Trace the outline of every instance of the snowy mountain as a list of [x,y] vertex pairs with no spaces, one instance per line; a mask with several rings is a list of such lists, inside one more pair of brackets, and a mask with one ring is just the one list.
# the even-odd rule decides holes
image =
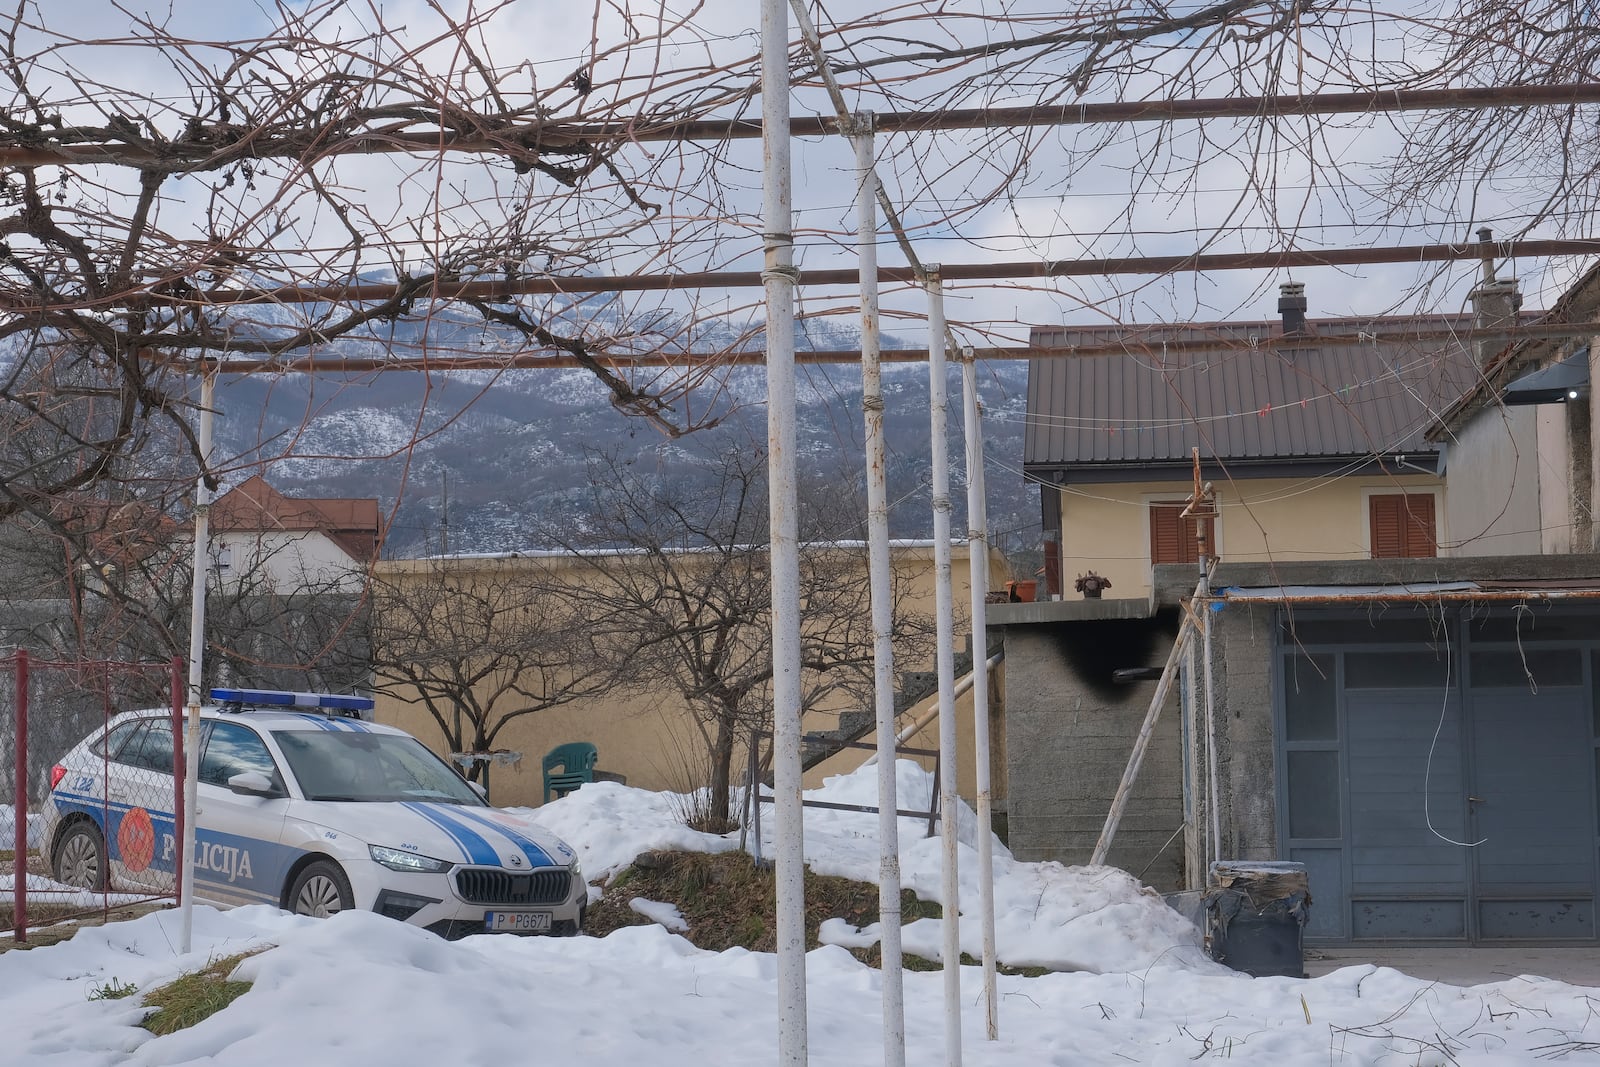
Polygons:
[[[387,553],[403,557],[437,550],[446,498],[451,551],[503,551],[529,548],[528,517],[576,510],[586,487],[586,456],[594,450],[615,450],[621,458],[668,475],[692,471],[725,450],[761,447],[766,437],[765,372],[761,367],[731,368],[684,399],[680,409],[724,415],[720,425],[671,440],[643,419],[617,411],[603,386],[586,370],[548,370],[257,375],[223,378],[218,386],[217,459],[230,469],[230,484],[260,471],[282,492],[312,496],[378,496],[393,513]],[[1010,360],[979,365],[980,392],[985,406],[987,489],[994,542],[1009,551],[1037,547],[1037,494],[1023,486],[1020,469],[1027,364]],[[797,369],[797,430],[802,470],[858,485],[864,463],[860,372],[855,366],[803,364]],[[898,538],[930,535],[928,372],[925,364],[897,364],[884,367],[892,532]],[[349,338],[323,350],[322,355],[354,357],[420,351],[423,339],[412,325],[384,325],[385,335]],[[959,366],[950,365],[949,446],[955,513],[951,527],[960,535],[966,530]],[[434,316],[427,343],[443,348],[440,333],[468,333],[482,346],[506,344],[477,323]],[[857,342],[851,333],[813,322],[799,344],[806,349],[853,348]],[[711,336],[715,323],[697,330],[696,347],[704,349],[734,338]],[[457,352],[467,345],[458,335],[447,340]],[[885,347],[908,347],[907,343],[886,337]],[[760,337],[739,347],[760,347]]]

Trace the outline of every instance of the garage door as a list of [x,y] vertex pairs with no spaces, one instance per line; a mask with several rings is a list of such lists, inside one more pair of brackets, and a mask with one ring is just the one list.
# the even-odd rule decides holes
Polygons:
[[1285,657],[1280,746],[1280,828],[1286,855],[1307,864],[1314,900],[1308,934],[1334,940],[1387,939],[1469,941],[1594,939],[1597,872],[1595,652],[1581,648],[1522,650],[1484,646],[1457,653],[1439,646],[1297,650]]

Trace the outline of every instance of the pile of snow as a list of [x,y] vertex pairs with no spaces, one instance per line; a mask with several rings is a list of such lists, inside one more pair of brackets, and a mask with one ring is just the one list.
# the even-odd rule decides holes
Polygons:
[[[5,1004],[4,1062],[10,1067],[152,1067],[211,1063],[239,1067],[281,1067],[283,1063],[512,1064],[535,1059],[621,1067],[777,1062],[779,988],[776,956],[743,951],[703,952],[669,929],[683,920],[668,904],[639,900],[634,908],[654,921],[600,938],[528,938],[490,934],[448,943],[418,928],[359,911],[313,921],[261,906],[225,911],[196,907],[192,952],[178,953],[180,915],[172,910],[81,931],[55,946],[0,953],[0,1002]],[[1588,1056],[1600,1045],[1600,991],[1529,977],[1469,988],[1432,983],[1374,966],[1349,967],[1318,979],[1249,978],[1195,958],[1191,929],[1128,876],[1107,869],[1019,863],[996,844],[995,875],[1001,958],[1014,962],[1039,960],[1081,968],[1037,977],[999,976],[999,1041],[986,1041],[979,968],[960,968],[962,1062],[977,1067],[1047,1064],[1179,1063],[1224,1058],[1259,1064],[1451,1064],[1478,1067]],[[651,848],[737,848],[737,839],[693,833],[676,824],[674,798],[598,782],[536,813],[580,850],[595,881]],[[874,937],[837,920],[827,926],[834,942],[806,955],[809,1062],[824,1067],[849,1067],[882,1059],[882,975],[839,947]],[[218,958],[254,949],[233,975],[253,986],[225,1010],[187,1030],[157,1039],[137,1026],[146,1011],[137,996],[104,1000],[102,990],[132,985],[144,992]],[[874,881],[876,815],[807,809],[805,849],[818,870]],[[945,974],[909,971],[904,975],[906,1063],[946,1062]],[[925,821],[901,820],[904,881],[926,897],[938,896],[938,844],[922,836]],[[964,946],[974,934],[973,821],[963,808],[960,855]],[[872,771],[832,780],[812,797],[852,803],[876,803]],[[929,777],[907,763],[898,770],[905,805],[919,808]]]
[[[178,914],[170,911],[80,932],[60,945],[0,954],[0,999],[6,1006],[4,1062],[10,1067],[150,1067],[205,1064],[257,1067],[303,1064],[518,1064],[535,1060],[612,1067],[775,1063],[778,1059],[776,957],[743,951],[703,952],[657,925],[625,928],[605,938],[527,938],[491,934],[449,943],[417,928],[359,911],[311,921],[259,906],[225,912],[196,908],[193,952],[177,955]],[[1056,1064],[1179,1064],[1223,1058],[1248,1064],[1457,1065],[1468,1067],[1533,1063],[1567,1049],[1569,1061],[1600,1041],[1597,992],[1539,979],[1520,979],[1466,989],[1414,979],[1395,971],[1362,965],[1309,981],[1159,968],[1123,973],[998,977],[1000,1040],[985,1041],[980,971],[962,968],[962,1061],[972,1067]],[[854,1067],[882,1059],[881,973],[828,945],[806,956],[809,1062],[818,1067]],[[187,1030],[157,1039],[137,1026],[145,1011],[138,998],[94,999],[100,989],[130,984],[146,991],[217,958],[264,946],[276,946],[244,961],[233,974],[254,986],[225,1010]],[[937,971],[904,974],[906,1063],[945,1063],[944,976]]]
[[[1017,862],[997,839],[992,843],[995,884],[996,955],[1003,964],[1064,970],[1121,971],[1158,966],[1221,971],[1202,951],[1198,930],[1154,892],[1117,868]],[[519,810],[550,828],[578,850],[590,882],[603,882],[647,850],[720,852],[738,847],[738,833],[721,836],[692,831],[676,821],[677,803],[671,794],[646,792],[610,783],[594,783],[540,808]],[[818,808],[805,809],[805,860],[815,872],[876,884],[880,867],[876,813]],[[958,857],[962,950],[978,958],[982,953],[976,814],[965,803],[957,802]],[[943,906],[940,839],[928,836],[926,819],[898,819],[902,887]],[[877,768],[867,767],[827,779],[822,788],[805,792],[806,799],[874,808],[878,802]],[[904,759],[895,765],[899,808],[916,811],[930,804],[936,782],[930,772]],[[902,928],[904,951],[931,959],[942,959],[942,922],[921,918]],[[879,937],[876,924],[861,932],[838,921],[829,924],[824,941],[848,947],[871,945]],[[762,855],[774,856],[772,807],[766,805],[762,828]]]
[[[14,847],[16,824],[14,806],[0,807],[0,849],[10,850]],[[30,814],[26,817],[27,846],[36,850],[39,846],[43,823],[42,815]]]

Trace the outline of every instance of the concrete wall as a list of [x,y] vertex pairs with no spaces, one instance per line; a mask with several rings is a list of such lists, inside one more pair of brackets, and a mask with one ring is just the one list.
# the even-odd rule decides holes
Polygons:
[[1542,551],[1540,488],[1541,474],[1537,409],[1533,406],[1490,407],[1478,413],[1459,433],[1448,449],[1446,477],[1450,488],[1446,501],[1444,529],[1440,536],[1441,555],[1482,556],[1536,554]]
[[[1156,682],[1116,685],[1109,680],[1112,668],[1163,665],[1176,635],[1176,618],[1156,620],[1103,620],[1007,626],[1005,741],[1009,846],[1017,859],[1085,863],[1089,860],[1155,690]],[[1162,889],[1181,888],[1183,869],[1182,837],[1173,838],[1184,822],[1179,703],[1175,690],[1159,720],[1107,861]]]
[[[1241,479],[1216,486],[1219,513],[1215,551],[1232,562],[1283,562],[1324,559],[1362,559],[1370,557],[1370,525],[1367,498],[1375,493],[1430,492],[1443,497],[1442,479],[1407,469],[1404,474],[1351,476],[1337,479]],[[1063,578],[1066,599],[1078,596],[1072,590],[1076,577],[1090,569],[1112,580],[1110,596],[1141,599],[1151,591],[1151,576],[1148,505],[1154,501],[1184,501],[1193,490],[1190,482],[1069,486],[1061,491]],[[1447,543],[1453,528],[1441,501],[1436,504],[1440,543]]]
[[1221,836],[1220,857],[1226,860],[1270,860],[1282,858],[1277,855],[1272,640],[1278,609],[1275,605],[1229,604],[1224,611],[1211,613],[1213,654],[1214,720],[1217,742],[1218,792]]

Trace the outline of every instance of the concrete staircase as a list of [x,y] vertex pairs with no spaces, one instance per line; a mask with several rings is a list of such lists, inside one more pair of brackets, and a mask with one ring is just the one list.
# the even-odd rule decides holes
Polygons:
[[[875,710],[870,708],[850,709],[840,713],[837,727],[831,730],[807,732],[802,739],[802,770],[808,770],[842,751],[851,743],[860,741],[874,731],[876,720]],[[905,671],[900,673],[895,698],[895,712],[897,728],[907,725],[902,719],[908,711],[921,705],[938,692],[938,671]],[[958,679],[973,671],[972,635],[968,633],[964,649],[956,652],[953,675]],[[989,655],[994,656],[1004,647],[999,634],[991,634]]]

